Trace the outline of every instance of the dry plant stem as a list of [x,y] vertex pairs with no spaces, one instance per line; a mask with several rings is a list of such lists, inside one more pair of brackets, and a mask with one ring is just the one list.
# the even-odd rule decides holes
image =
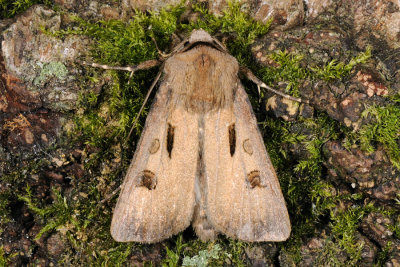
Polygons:
[[247,78],[256,84],[258,89],[258,93],[260,94],[260,87],[264,88],[270,91],[287,99],[301,103],[307,103],[308,105],[309,101],[307,100],[302,100],[301,98],[297,98],[283,93],[266,85],[266,84],[257,78],[249,69],[245,67],[241,67],[240,70]]

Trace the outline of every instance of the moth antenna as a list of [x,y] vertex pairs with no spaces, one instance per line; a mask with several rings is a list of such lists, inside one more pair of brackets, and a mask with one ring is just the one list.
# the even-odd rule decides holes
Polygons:
[[151,93],[161,76],[163,69],[164,68],[161,68],[153,82],[146,95],[142,105],[135,119],[129,132],[128,136],[126,140],[129,140],[134,128],[135,127],[140,116],[149,97]]
[[252,73],[250,69],[241,66],[240,68],[240,72],[242,72],[246,77],[257,85],[257,87],[259,95],[260,95],[260,87],[264,88],[270,91],[287,99],[301,103],[304,103],[309,104],[309,101],[307,100],[302,100],[304,99],[294,97],[277,90],[267,85],[259,79]]
[[108,194],[105,198],[100,201],[100,204],[103,204],[109,200],[113,197],[121,190],[122,186],[122,184],[117,188],[112,192],[113,193]]

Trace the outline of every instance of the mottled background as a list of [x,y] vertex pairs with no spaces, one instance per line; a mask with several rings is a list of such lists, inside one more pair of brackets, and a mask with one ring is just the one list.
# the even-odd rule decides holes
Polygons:
[[[0,266],[106,265],[154,265],[177,266],[181,265],[306,266],[400,266],[400,142],[400,2],[392,0],[284,0],[244,1],[229,6],[225,1],[201,1],[65,0],[43,1],[0,0],[0,210]],[[296,104],[264,91],[259,99],[255,85],[245,82],[266,141],[267,148],[276,167],[291,218],[293,229],[291,238],[287,242],[247,244],[222,237],[211,243],[200,243],[191,229],[178,236],[156,245],[120,244],[113,241],[109,233],[110,220],[116,197],[100,204],[121,182],[134,150],[145,116],[141,118],[131,138],[126,140],[130,126],[157,71],[140,72],[128,83],[129,73],[108,72],[83,66],[77,62],[82,59],[112,65],[126,65],[157,57],[157,51],[150,36],[154,37],[160,48],[166,52],[183,36],[197,27],[203,27],[225,43],[240,63],[248,66],[264,81],[275,88],[308,100],[310,104]]]

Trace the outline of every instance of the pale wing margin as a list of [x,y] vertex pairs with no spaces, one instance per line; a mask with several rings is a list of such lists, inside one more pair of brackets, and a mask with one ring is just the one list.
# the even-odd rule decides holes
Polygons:
[[[135,241],[148,243],[157,242],[180,232],[189,226],[192,218],[194,207],[194,183],[196,172],[198,152],[198,127],[196,118],[179,107],[171,110],[168,105],[170,89],[162,85],[159,89],[154,103],[148,115],[142,135],[124,181],[121,193],[114,211],[111,227],[111,233],[114,239],[121,242]],[[140,186],[145,169],[155,175],[149,188],[145,186]],[[167,135],[171,136],[172,131],[173,141],[170,155],[167,149]]]
[[[234,103],[232,108],[221,109],[213,113],[208,114],[205,120],[204,163],[205,163],[207,216],[209,220],[216,230],[236,239],[247,241],[284,241],[289,237],[291,229],[289,217],[279,183],[258,128],[256,120],[246,93],[241,85],[239,84]],[[230,147],[229,134],[228,128],[234,124],[235,138],[234,142],[235,148],[233,155]],[[258,170],[260,183],[253,188],[249,180],[249,176],[256,175]]]

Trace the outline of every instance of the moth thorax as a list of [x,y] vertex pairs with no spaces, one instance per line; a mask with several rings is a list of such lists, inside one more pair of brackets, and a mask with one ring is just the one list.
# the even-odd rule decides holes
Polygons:
[[193,62],[194,72],[188,72],[186,77],[187,79],[186,95],[185,104],[187,109],[196,112],[204,113],[222,108],[232,103],[233,95],[235,86],[231,82],[236,79],[225,80],[223,76],[219,75],[222,68],[221,64],[215,61],[215,59],[207,53],[200,53]]
[[237,75],[239,68],[237,61],[231,56],[212,47],[200,44],[191,49],[182,53],[176,55],[167,60],[164,71],[167,75],[166,82],[170,86],[175,99],[174,103],[182,103],[189,112],[198,112],[203,113],[218,109],[232,105],[235,93],[239,82]]

